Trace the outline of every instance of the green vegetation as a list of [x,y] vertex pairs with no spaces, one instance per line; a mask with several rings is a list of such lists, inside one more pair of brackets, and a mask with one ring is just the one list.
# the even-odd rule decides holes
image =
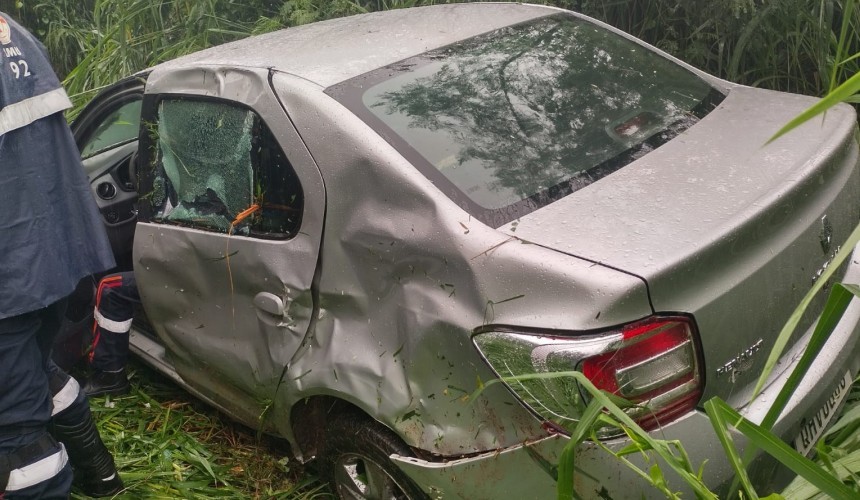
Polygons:
[[843,22],[849,30],[845,48],[855,53],[860,39],[860,12],[845,7],[849,2],[830,0],[727,0],[716,2],[704,0],[665,0],[604,2],[599,0],[567,1],[574,9],[592,15],[647,41],[687,62],[708,72],[734,82],[755,86],[820,96],[830,89],[832,80],[843,80],[842,75],[851,75],[860,69],[856,60],[840,66],[835,75],[832,70]]
[[[832,64],[843,54],[836,50],[840,35],[845,34],[844,53],[853,53],[860,49],[860,12],[846,7],[847,2],[835,0],[722,0],[615,0],[547,0],[538,1],[582,12],[629,32],[706,71],[735,82],[820,96],[860,68],[860,59],[850,59],[839,65]],[[439,0],[37,0],[0,0],[0,9],[16,17],[44,41],[65,84],[79,105],[90,99],[95,91],[129,74],[180,55],[254,34],[330,18],[372,11],[444,3]]]
[[[289,445],[273,438],[257,436],[255,432],[228,420],[204,405],[173,384],[145,367],[134,363],[131,368],[132,392],[126,396],[94,398],[90,403],[101,434],[115,458],[127,489],[117,498],[278,498],[299,500],[329,497],[316,479],[295,462],[289,462]],[[86,498],[76,494],[73,498]]]
[[[781,494],[771,493],[768,498],[806,499],[829,498],[844,499],[860,497],[860,384],[855,380],[840,418],[816,445],[816,456],[814,461],[802,455],[771,432],[772,426],[839,322],[853,298],[860,295],[860,286],[835,284],[804,353],[759,426],[750,422],[718,397],[705,401],[704,409],[737,477],[729,492],[713,492],[702,482],[702,472],[709,465],[692,463],[681,441],[662,439],[645,431],[628,416],[624,409],[630,407],[630,403],[598,389],[581,373],[576,371],[523,375],[490,380],[469,397],[474,401],[481,392],[495,383],[565,377],[573,379],[593,397],[572,432],[558,465],[558,500],[584,497],[574,489],[574,473],[577,463],[576,448],[586,440],[592,441],[632,470],[646,483],[669,498],[680,499],[678,478],[700,499],[735,498],[759,499],[759,490],[746,471],[756,450],[762,450],[798,476]],[[860,241],[860,226],[857,226],[827,270],[790,317],[771,355],[771,359],[778,359],[785,342],[790,337],[807,307]],[[629,437],[631,443],[619,450],[611,449],[599,441],[598,433],[608,427],[618,429]],[[737,448],[729,430],[736,430],[750,443],[742,454]],[[774,367],[775,361],[760,376],[759,387],[764,384]],[[630,460],[629,456],[643,456],[647,471]],[[675,479],[665,473],[671,470]],[[759,478],[767,483],[770,477]]]

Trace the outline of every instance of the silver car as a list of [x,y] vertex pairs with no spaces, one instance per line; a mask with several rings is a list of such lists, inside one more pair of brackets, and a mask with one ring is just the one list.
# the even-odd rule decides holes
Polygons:
[[[762,395],[750,403],[752,389],[780,327],[858,221],[860,198],[855,113],[845,105],[766,147],[765,141],[813,99],[741,86],[714,78],[600,22],[557,8],[515,4],[465,4],[387,11],[306,25],[223,45],[156,66],[101,93],[75,122],[76,138],[119,260],[136,273],[145,309],[131,335],[133,352],[194,394],[241,422],[287,439],[299,460],[317,460],[321,473],[343,498],[549,498],[555,494],[557,458],[588,399],[576,382],[564,378],[491,385],[475,400],[466,397],[484,382],[501,376],[580,370],[599,387],[642,404],[634,418],[660,436],[682,440],[696,465],[705,460],[704,480],[716,489],[734,476],[700,406],[717,395],[757,422],[793,367],[822,303],[815,303]],[[807,378],[775,426],[775,432],[807,453],[860,368],[856,353],[860,305],[851,306]],[[611,498],[652,495],[627,468],[590,441],[578,449],[575,485],[581,496]],[[859,255],[839,270],[839,280],[860,281]],[[608,446],[624,446],[624,439],[607,435]],[[669,477],[671,488],[684,489],[679,479]]]

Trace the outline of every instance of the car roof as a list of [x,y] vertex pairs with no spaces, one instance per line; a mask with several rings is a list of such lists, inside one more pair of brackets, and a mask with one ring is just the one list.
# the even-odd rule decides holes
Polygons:
[[385,11],[329,20],[286,29],[237,41],[200,51],[156,66],[157,70],[206,65],[270,68],[295,75],[322,86],[326,87],[418,54],[506,26],[557,13],[562,10],[544,6],[504,3],[474,3],[433,6]]

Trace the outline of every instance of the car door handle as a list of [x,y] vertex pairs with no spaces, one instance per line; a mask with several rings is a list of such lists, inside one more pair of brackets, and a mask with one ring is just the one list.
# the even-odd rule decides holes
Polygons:
[[254,299],[254,305],[260,310],[271,315],[279,317],[283,316],[285,311],[285,304],[282,298],[274,294],[267,292],[259,292]]

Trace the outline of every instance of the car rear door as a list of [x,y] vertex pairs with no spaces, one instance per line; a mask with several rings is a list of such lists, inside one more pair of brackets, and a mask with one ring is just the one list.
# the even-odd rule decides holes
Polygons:
[[269,405],[287,363],[301,343],[315,314],[312,286],[317,266],[326,198],[320,173],[269,86],[267,70],[200,67],[192,69],[155,70],[148,80],[144,102],[141,144],[141,212],[134,245],[134,266],[146,314],[164,345],[175,370],[190,386],[240,418],[253,423]]

